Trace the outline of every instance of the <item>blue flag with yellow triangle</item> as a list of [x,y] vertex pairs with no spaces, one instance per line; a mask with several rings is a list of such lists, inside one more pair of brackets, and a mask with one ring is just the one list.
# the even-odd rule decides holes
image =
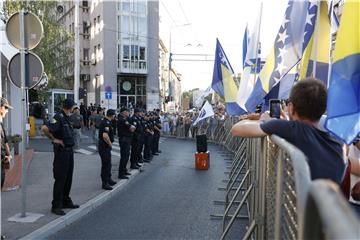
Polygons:
[[225,101],[225,105],[227,113],[232,116],[236,115],[240,115],[246,113],[236,102],[238,88],[237,87],[233,77],[234,72],[226,55],[218,39],[217,40],[216,45],[214,66],[213,73],[212,87],[214,91],[222,97]]

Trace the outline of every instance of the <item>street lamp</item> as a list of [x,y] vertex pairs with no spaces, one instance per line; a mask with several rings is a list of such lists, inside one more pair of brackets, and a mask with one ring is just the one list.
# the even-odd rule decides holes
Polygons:
[[191,25],[191,23],[187,23],[179,25],[174,24],[174,22],[170,25],[169,38],[169,57],[168,70],[169,92],[169,98],[172,94],[171,87],[171,71],[172,55],[171,51],[172,35],[172,29],[175,28],[189,26]]

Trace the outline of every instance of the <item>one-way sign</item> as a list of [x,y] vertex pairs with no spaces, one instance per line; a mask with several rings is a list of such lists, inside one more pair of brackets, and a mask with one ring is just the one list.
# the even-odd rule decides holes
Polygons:
[[112,99],[112,92],[105,92],[105,99],[109,100]]

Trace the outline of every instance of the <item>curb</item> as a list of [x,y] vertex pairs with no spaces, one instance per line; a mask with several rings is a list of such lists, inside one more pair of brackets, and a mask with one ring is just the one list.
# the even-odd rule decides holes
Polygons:
[[50,222],[36,230],[18,239],[21,240],[38,239],[45,239],[51,235],[61,230],[89,213],[94,210],[112,197],[123,189],[130,181],[141,172],[138,170],[131,170],[130,173],[132,174],[128,180],[121,180],[115,185],[113,190],[104,192],[94,198],[91,199],[85,203],[80,206],[80,208],[73,210],[69,212],[64,216],[58,218]]

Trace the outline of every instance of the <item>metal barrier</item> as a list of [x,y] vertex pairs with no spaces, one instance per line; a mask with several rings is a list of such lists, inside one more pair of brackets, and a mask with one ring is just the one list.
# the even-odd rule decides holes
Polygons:
[[[302,239],[351,238],[355,236],[359,239],[359,228],[360,224],[356,217],[350,216],[351,211],[345,200],[339,197],[337,192],[328,187],[323,187],[324,183],[311,182],[309,169],[306,158],[302,152],[292,145],[279,137],[274,135],[270,137],[262,138],[245,139],[232,137],[230,130],[236,119],[229,118],[216,126],[208,136],[209,140],[219,145],[223,148],[225,156],[230,157],[225,159],[229,165],[227,173],[229,178],[225,180],[227,186],[218,190],[225,190],[225,201],[214,201],[215,204],[224,204],[224,214],[213,214],[212,217],[222,218],[222,232],[221,239],[225,239],[237,218],[245,218],[249,220],[249,225],[243,239]],[[208,133],[209,125],[204,121],[198,125],[198,133]],[[340,208],[333,214],[329,209]],[[240,213],[246,207],[247,214]],[[338,225],[339,219],[345,223]],[[338,212],[343,210],[343,214]],[[342,233],[345,229],[346,233]]]
[[304,220],[304,226],[303,239],[360,239],[360,223],[352,210],[340,191],[338,186],[332,182],[327,180],[316,180],[312,182],[307,199],[306,204]]

